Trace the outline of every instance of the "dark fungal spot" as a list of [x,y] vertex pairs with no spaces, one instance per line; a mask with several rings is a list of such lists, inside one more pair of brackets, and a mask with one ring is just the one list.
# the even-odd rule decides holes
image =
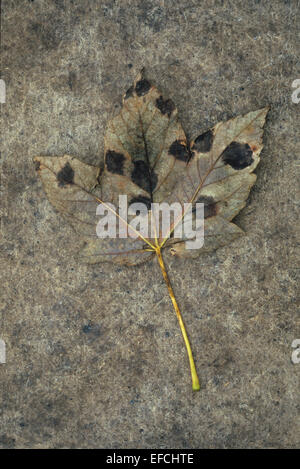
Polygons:
[[195,140],[192,149],[198,152],[203,153],[209,152],[212,146],[213,140],[213,132],[212,130],[208,130],[208,131],[198,136]]
[[156,99],[156,107],[160,110],[163,115],[167,114],[169,118],[171,115],[171,114],[175,108],[175,106],[171,99],[164,100],[162,96],[160,96],[160,97]]
[[[217,213],[217,208],[216,203],[213,198],[214,197],[206,196],[200,196],[196,201],[196,203],[203,203],[204,205],[204,219],[206,219],[215,216]],[[195,208],[196,210],[195,206],[192,210],[192,212],[195,212]]]
[[126,100],[131,97],[133,96],[134,89],[133,84],[126,92],[124,98]]
[[180,140],[177,140],[173,142],[169,148],[169,153],[177,159],[182,160],[180,161],[188,162],[189,160],[192,156],[192,154],[186,145],[184,141]]
[[135,89],[137,96],[143,96],[146,94],[147,94],[151,87],[151,85],[148,80],[144,79],[140,79],[136,84]]
[[129,205],[133,204],[134,203],[143,203],[147,208],[147,210],[150,210],[151,208],[151,202],[150,198],[141,195],[136,197],[135,197],[131,199]]
[[59,184],[57,184],[61,187],[65,186],[67,184],[73,184],[74,180],[74,171],[71,166],[69,162],[67,162],[63,168],[57,173],[57,179]]
[[147,192],[151,194],[156,186],[157,182],[157,175],[149,167],[143,160],[138,160],[134,162],[134,168],[132,172],[131,177],[132,181]]
[[253,153],[250,146],[246,143],[232,142],[223,152],[221,156],[225,164],[229,164],[232,168],[236,170],[240,170],[245,168],[251,165],[254,161],[252,157]]
[[125,158],[123,154],[116,152],[112,150],[108,150],[106,153],[106,157],[105,158],[107,170],[112,173],[123,175],[123,171]]

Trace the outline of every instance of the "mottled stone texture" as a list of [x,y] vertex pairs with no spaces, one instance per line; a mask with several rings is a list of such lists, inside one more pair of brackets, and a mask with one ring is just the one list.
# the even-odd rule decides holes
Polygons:
[[[2,5],[2,74],[7,86],[7,102],[1,106],[2,119],[1,168],[2,175],[1,302],[0,336],[7,343],[7,363],[0,365],[0,445],[4,448],[102,447],[115,448],[185,448],[296,447],[299,443],[299,365],[291,362],[292,340],[300,337],[298,288],[299,257],[296,248],[296,226],[299,219],[299,192],[296,176],[299,166],[299,105],[291,103],[292,81],[300,77],[299,56],[299,1],[237,1],[155,0],[149,1],[93,0],[3,0]],[[248,235],[210,255],[192,261],[172,260],[168,268],[190,335],[203,390],[192,395],[186,352],[171,304],[156,262],[131,270],[110,265],[88,266],[76,263],[77,237],[50,205],[35,174],[32,158],[36,155],[62,155],[66,152],[94,165],[103,162],[103,140],[106,122],[120,108],[121,96],[144,65],[148,78],[176,103],[187,135],[193,138],[220,120],[270,104],[257,182],[246,206],[236,220]]]

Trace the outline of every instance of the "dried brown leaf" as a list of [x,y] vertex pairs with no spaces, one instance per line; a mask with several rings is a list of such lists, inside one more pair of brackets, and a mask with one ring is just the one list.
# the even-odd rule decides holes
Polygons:
[[[47,195],[53,205],[85,240],[85,246],[81,253],[83,260],[92,263],[108,261],[124,265],[134,265],[149,260],[156,254],[178,317],[181,322],[179,309],[162,260],[161,251],[166,248],[173,256],[193,257],[225,245],[241,235],[243,231],[231,221],[245,205],[250,190],[256,179],[253,172],[259,162],[262,145],[263,128],[268,110],[264,108],[216,125],[189,143],[179,121],[176,107],[170,99],[166,99],[141,73],[124,96],[122,110],[108,124],[105,137],[105,166],[103,171],[96,167],[88,165],[69,155],[58,157],[36,157],[35,161]],[[184,218],[185,214],[174,222],[167,236],[158,228],[157,238],[144,237],[137,229],[135,238],[97,238],[96,233],[96,208],[99,203],[118,205],[120,194],[127,195],[128,206],[134,202],[143,202],[150,211],[143,215],[148,219],[151,215],[151,202],[181,203],[191,203],[194,207],[197,202],[204,202],[204,244],[200,249],[187,250],[184,238],[179,239],[172,236],[177,224]],[[199,389],[189,343],[182,323],[181,326],[189,356],[193,380],[193,389]],[[118,223],[128,226],[129,222],[118,213],[113,212],[117,217]]]

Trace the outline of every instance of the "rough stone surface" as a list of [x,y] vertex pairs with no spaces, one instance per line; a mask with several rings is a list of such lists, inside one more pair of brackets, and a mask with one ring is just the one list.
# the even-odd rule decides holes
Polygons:
[[[20,448],[198,448],[299,447],[299,386],[300,364],[293,364],[291,342],[300,336],[298,292],[299,253],[296,249],[297,220],[299,223],[299,188],[296,177],[299,167],[299,105],[292,103],[292,82],[299,77],[299,1],[237,1],[155,0],[151,1],[31,0],[3,0],[2,4],[1,75],[7,86],[7,103],[1,105],[2,123],[1,162],[2,185],[1,292],[0,338],[7,343],[7,363],[0,365],[0,446]],[[192,394],[186,354],[174,312],[156,262],[131,270],[110,265],[78,266],[74,259],[79,240],[48,203],[31,159],[36,155],[62,155],[66,152],[94,165],[103,162],[103,140],[106,122],[119,109],[123,92],[127,90],[143,65],[149,78],[175,103],[188,136],[195,137],[218,121],[270,104],[271,108],[266,125],[262,161],[256,171],[258,178],[247,205],[235,221],[247,232],[247,237],[195,261],[174,260],[168,267],[190,336],[202,386],[201,392]]]

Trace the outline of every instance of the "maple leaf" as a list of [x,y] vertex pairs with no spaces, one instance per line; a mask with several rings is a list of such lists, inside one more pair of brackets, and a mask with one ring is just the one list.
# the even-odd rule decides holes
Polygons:
[[[189,142],[179,121],[176,107],[170,99],[166,99],[141,73],[124,95],[122,110],[108,124],[105,137],[105,165],[103,170],[95,166],[88,165],[69,155],[58,157],[39,156],[35,158],[36,166],[49,200],[85,240],[85,245],[80,255],[85,262],[94,263],[108,261],[124,265],[135,265],[147,261],[156,256],[177,315],[187,350],[191,369],[193,389],[197,391],[200,387],[189,341],[178,305],[166,270],[162,254],[163,249],[175,256],[194,257],[223,246],[244,233],[232,220],[245,205],[250,190],[256,179],[253,171],[259,162],[262,145],[263,128],[268,108],[263,108],[218,124]],[[176,226],[187,215],[184,210],[179,219],[174,220],[168,233],[162,233],[159,225],[154,237],[145,236],[112,208],[118,205],[120,193],[127,196],[127,208],[134,203],[143,203],[147,208],[143,216],[147,220],[153,216],[151,203],[168,203],[191,204],[193,217],[196,203],[204,203],[204,244],[197,249],[187,249],[186,238],[173,236]],[[96,210],[100,203],[118,220],[119,227],[125,227],[135,236],[99,238],[96,233]]]

